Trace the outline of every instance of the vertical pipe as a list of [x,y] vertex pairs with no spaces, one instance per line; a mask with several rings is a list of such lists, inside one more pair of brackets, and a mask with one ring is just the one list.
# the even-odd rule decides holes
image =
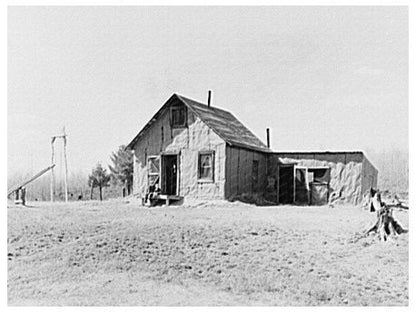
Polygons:
[[266,128],[266,135],[267,143],[267,147],[270,148],[270,129],[268,128]]
[[208,93],[208,107],[210,107],[211,103],[211,90],[209,90]]

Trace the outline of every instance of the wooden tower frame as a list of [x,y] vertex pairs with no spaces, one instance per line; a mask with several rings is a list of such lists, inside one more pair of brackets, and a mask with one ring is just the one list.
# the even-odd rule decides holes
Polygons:
[[[54,146],[56,139],[62,138],[63,140],[64,152],[64,162],[65,166],[64,177],[65,202],[68,202],[68,189],[67,178],[68,174],[67,163],[67,155],[66,151],[67,139],[67,135],[65,129],[65,127],[63,127],[63,133],[62,135],[52,136],[51,139],[51,165],[54,166],[55,164],[55,151]],[[54,201],[55,189],[55,174],[54,167],[52,167],[51,172],[50,196],[52,202]]]

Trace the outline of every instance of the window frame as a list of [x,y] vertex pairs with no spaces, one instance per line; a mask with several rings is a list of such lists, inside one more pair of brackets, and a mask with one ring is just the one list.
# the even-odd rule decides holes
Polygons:
[[[171,127],[174,128],[183,128],[187,127],[187,107],[184,105],[180,105],[182,106],[171,106],[170,109],[170,115]],[[177,110],[183,110],[184,114],[184,119],[183,123],[179,124],[174,124],[173,112]]]
[[[197,178],[198,182],[203,183],[214,183],[215,181],[215,151],[211,150],[208,150],[204,151],[199,151],[198,154],[198,161],[197,174]],[[201,171],[202,167],[201,158],[205,155],[210,155],[211,157],[211,177],[205,178],[207,177],[202,178],[201,175]]]
[[[331,168],[329,167],[308,167],[308,173],[313,173],[313,179],[311,180],[309,180],[309,182],[316,183],[322,183],[329,184],[331,179]],[[322,180],[321,177],[325,177],[327,174],[327,180],[321,181],[317,181],[319,180],[317,179]],[[319,172],[320,174],[322,170],[324,170],[324,174],[323,175],[317,174]]]

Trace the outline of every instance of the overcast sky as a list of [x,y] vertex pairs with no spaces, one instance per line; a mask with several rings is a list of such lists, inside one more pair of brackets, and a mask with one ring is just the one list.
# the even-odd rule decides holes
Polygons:
[[265,142],[265,127],[271,127],[271,142],[273,150],[343,150],[370,149],[376,151],[393,148],[408,150],[408,19],[406,7],[152,7],[125,7],[10,7],[8,11],[8,171],[37,171],[50,164],[50,137],[59,133],[65,124],[68,135],[68,162],[70,171],[88,171],[98,162],[109,163],[109,154],[123,144],[127,144],[174,92],[203,102],[207,101],[207,90],[213,90],[212,104],[230,111]]

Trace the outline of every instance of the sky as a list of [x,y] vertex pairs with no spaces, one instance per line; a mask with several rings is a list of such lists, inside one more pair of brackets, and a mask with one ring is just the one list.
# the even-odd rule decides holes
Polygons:
[[[119,145],[128,144],[153,115],[174,92],[206,103],[208,89],[213,91],[211,104],[230,111],[264,142],[267,127],[271,128],[271,148],[277,151],[293,150],[369,150],[376,152],[388,149],[408,150],[408,12],[406,7],[158,7],[8,7],[8,61],[7,149],[8,174],[39,171],[49,165],[51,160],[50,136],[60,134],[64,125],[68,136],[68,168],[70,172],[89,172],[96,163],[110,164],[109,156]],[[57,144],[57,165],[62,166],[62,145]]]

